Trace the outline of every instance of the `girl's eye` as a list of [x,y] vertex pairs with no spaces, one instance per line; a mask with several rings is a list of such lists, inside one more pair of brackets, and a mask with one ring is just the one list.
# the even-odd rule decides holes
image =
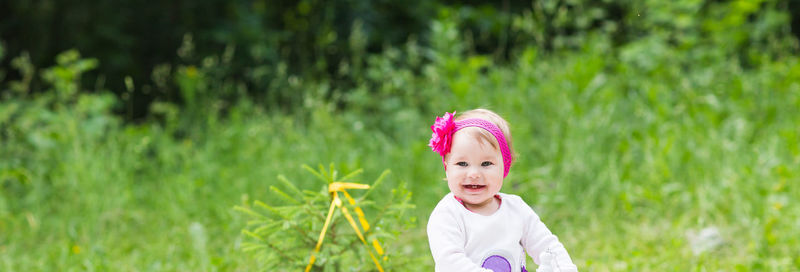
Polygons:
[[493,163],[489,161],[485,161],[483,162],[482,162],[481,166],[488,166],[493,165]]
[[455,164],[459,166],[466,167],[467,165],[467,163],[462,161],[463,162],[458,162]]

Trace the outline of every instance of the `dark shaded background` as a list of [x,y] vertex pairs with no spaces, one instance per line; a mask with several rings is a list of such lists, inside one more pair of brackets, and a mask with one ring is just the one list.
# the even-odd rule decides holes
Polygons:
[[[175,65],[199,63],[207,56],[222,55],[228,46],[235,54],[221,77],[244,81],[250,95],[278,104],[293,103],[292,93],[283,93],[270,85],[269,78],[278,74],[280,64],[286,65],[285,73],[303,78],[331,82],[332,88],[345,90],[357,84],[360,76],[350,70],[341,72],[343,66],[355,67],[366,61],[363,55],[378,53],[389,47],[400,47],[410,41],[426,46],[430,44],[429,30],[432,19],[454,16],[467,37],[471,53],[491,54],[499,63],[515,57],[514,48],[533,42],[545,51],[580,47],[583,35],[595,31],[604,32],[613,38],[615,44],[624,44],[658,28],[676,28],[668,23],[652,20],[650,24],[641,24],[630,19],[643,15],[655,17],[657,11],[641,10],[635,1],[390,1],[319,0],[291,1],[272,0],[226,1],[221,0],[149,2],[127,0],[99,1],[10,0],[0,2],[0,41],[4,43],[6,56],[2,61],[2,68],[7,71],[6,80],[18,79],[21,75],[10,67],[11,58],[29,52],[33,66],[40,68],[51,66],[57,53],[76,48],[85,57],[99,59],[100,66],[82,79],[85,86],[111,90],[118,95],[125,92],[124,78],[129,75],[141,91],[132,94],[132,106],[127,118],[143,118],[151,101],[160,100],[181,103],[181,98],[173,81],[157,89],[152,78],[154,67],[164,64]],[[790,11],[792,26],[790,30],[796,37],[800,32],[800,1],[767,1],[761,5]],[[535,29],[523,29],[513,23],[514,17],[534,20]],[[189,34],[193,47],[189,53],[179,54],[178,49]],[[699,12],[711,14],[711,6],[725,4],[729,1],[706,1]],[[351,34],[356,27],[363,32],[363,44],[354,43]],[[755,43],[747,42],[735,46],[746,57],[746,49]],[[42,90],[40,79],[31,81],[30,90]],[[746,19],[755,25],[766,18],[752,15]]]

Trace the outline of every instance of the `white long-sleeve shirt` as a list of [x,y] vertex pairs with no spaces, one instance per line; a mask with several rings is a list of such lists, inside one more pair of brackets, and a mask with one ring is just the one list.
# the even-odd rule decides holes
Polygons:
[[[430,216],[427,226],[428,239],[435,264],[435,271],[444,272],[468,272],[475,271],[488,272],[493,271],[481,267],[489,262],[502,263],[506,261],[510,264],[509,270],[500,269],[506,271],[522,272],[525,265],[525,251],[533,257],[535,263],[542,269],[547,268],[551,271],[577,271],[565,248],[544,224],[537,215],[519,196],[500,193],[501,205],[492,215],[486,216],[469,211],[457,200],[453,194],[449,192],[437,205]],[[542,264],[541,256],[547,256],[551,263]]]

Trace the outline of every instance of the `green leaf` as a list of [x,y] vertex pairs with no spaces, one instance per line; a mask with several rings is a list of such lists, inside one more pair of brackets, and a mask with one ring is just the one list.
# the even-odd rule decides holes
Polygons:
[[329,183],[328,179],[325,178],[321,172],[325,171],[324,170],[320,165],[320,170],[319,172],[314,170],[314,169],[309,166],[305,164],[303,164],[302,167],[303,168],[307,170],[307,171],[311,173],[320,180],[326,183],[326,184]]
[[282,175],[278,175],[278,177],[277,177],[280,182],[288,188],[295,194],[299,197],[301,197],[303,194],[299,189],[284,176]]
[[337,182],[343,182],[360,174],[363,172],[363,169],[358,169],[346,175],[346,176],[342,178]]
[[243,207],[239,206],[235,206],[234,209],[235,210],[249,215],[253,217],[262,218],[266,218],[266,217],[250,209]]
[[270,186],[270,190],[274,193],[288,201],[294,204],[299,204],[300,202],[295,199],[296,198],[291,197],[276,187],[274,186]]
[[364,194],[357,200],[360,201],[364,199],[372,193],[375,189],[381,185],[386,176],[388,176],[391,172],[388,168],[381,173],[381,174]]

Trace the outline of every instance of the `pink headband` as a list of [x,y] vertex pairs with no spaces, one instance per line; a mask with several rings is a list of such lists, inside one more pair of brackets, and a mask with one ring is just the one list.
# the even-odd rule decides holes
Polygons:
[[455,112],[451,113],[447,113],[442,117],[437,117],[431,128],[433,132],[429,144],[433,151],[437,152],[441,155],[443,164],[446,166],[444,159],[446,155],[450,152],[452,141],[452,137],[455,132],[466,127],[479,127],[489,132],[495,137],[498,142],[503,159],[504,165],[504,178],[507,176],[513,159],[509,148],[503,133],[496,125],[488,121],[482,119],[476,118],[467,119],[456,122],[453,121]]

